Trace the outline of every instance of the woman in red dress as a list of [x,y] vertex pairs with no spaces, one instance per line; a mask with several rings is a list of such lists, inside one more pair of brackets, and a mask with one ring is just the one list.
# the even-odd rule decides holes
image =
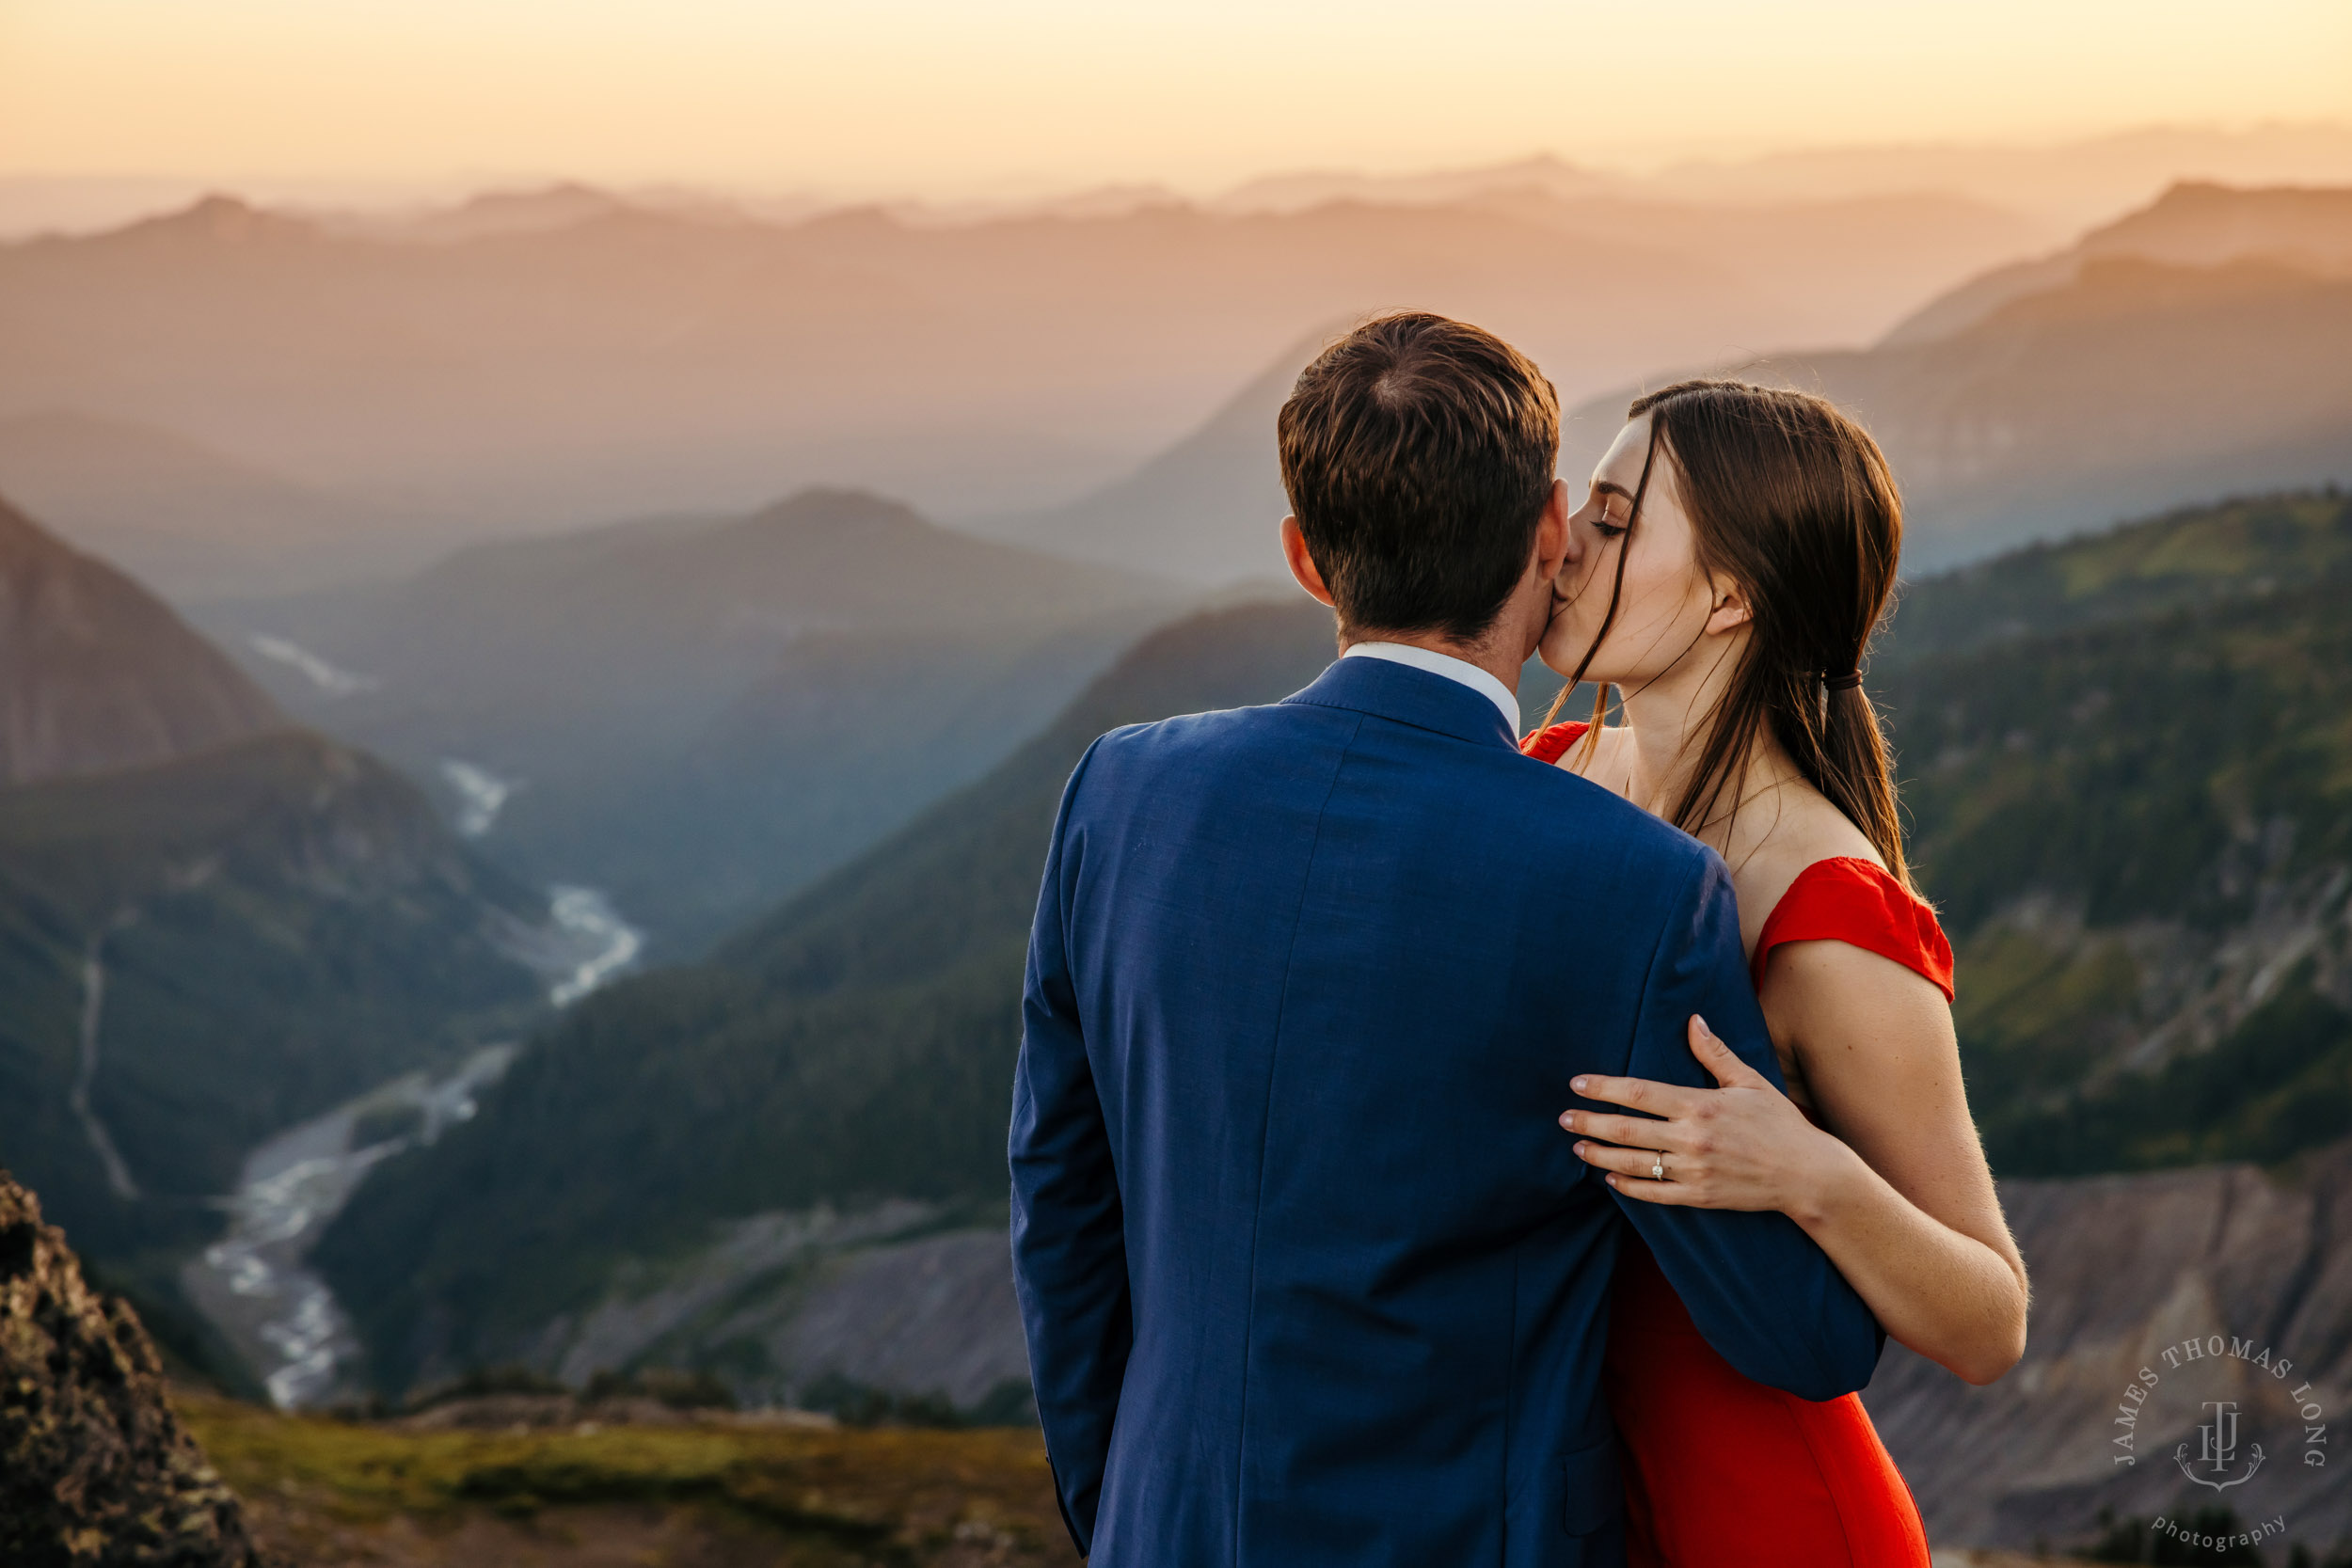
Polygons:
[[[1557,672],[1599,688],[1594,721],[1540,728],[1524,748],[1674,822],[1716,848],[1732,873],[1755,980],[1788,1093],[1744,1066],[1693,1019],[1691,1046],[1720,1085],[1710,1091],[1605,1076],[1576,1080],[1578,1094],[1635,1114],[1565,1113],[1578,1149],[1629,1200],[1786,1212],[1823,1247],[1894,1338],[1976,1384],[1997,1379],[2022,1355],[2028,1287],[1969,1117],[1951,1020],[1952,951],[1906,869],[1886,748],[1858,672],[1896,581],[1901,506],[1883,457],[1868,436],[1820,398],[1732,383],[1692,381],[1638,400],[1578,511],[1543,658]],[[1929,1548],[1915,1501],[1855,1396],[1816,1404],[1746,1380],[1710,1349],[1639,1240],[1629,1239],[1615,1284],[1605,1385],[1625,1448],[1630,1568],[1928,1568]]]

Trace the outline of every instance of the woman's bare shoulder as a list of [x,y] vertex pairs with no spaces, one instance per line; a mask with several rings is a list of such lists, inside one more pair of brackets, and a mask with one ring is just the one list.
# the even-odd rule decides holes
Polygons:
[[1858,858],[1884,869],[1884,858],[1856,824],[1817,789],[1800,780],[1775,790],[1763,808],[1772,817],[1753,851],[1734,864],[1735,889],[1743,910],[1754,909],[1759,920],[1766,917],[1807,867],[1826,860]]

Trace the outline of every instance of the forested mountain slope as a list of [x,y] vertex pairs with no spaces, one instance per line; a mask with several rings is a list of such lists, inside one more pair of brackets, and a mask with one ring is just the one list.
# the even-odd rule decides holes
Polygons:
[[[1895,718],[1921,876],[1960,945],[1959,1019],[1978,1113],[1997,1169],[2015,1175],[2127,1169],[2227,1158],[2279,1159],[2352,1128],[2352,625],[2342,607],[2352,570],[2352,499],[2323,493],[2193,510],[1923,586],[1899,615],[1887,679],[1873,686]],[[1912,632],[1956,647],[1914,655]],[[2019,618],[2048,630],[2017,634]]]

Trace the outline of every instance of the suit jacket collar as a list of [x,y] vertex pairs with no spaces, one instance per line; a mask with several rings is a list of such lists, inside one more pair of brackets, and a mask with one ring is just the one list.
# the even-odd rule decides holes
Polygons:
[[1517,750],[1518,741],[1491,699],[1447,676],[1381,659],[1343,657],[1334,661],[1314,683],[1283,702],[1353,710],[1455,737],[1468,742]]

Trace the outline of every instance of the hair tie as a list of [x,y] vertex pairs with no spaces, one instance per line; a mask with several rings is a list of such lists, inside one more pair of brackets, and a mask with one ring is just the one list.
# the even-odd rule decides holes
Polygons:
[[1858,688],[1863,684],[1863,674],[1858,669],[1836,674],[1824,674],[1823,683],[1825,690],[1832,692]]

